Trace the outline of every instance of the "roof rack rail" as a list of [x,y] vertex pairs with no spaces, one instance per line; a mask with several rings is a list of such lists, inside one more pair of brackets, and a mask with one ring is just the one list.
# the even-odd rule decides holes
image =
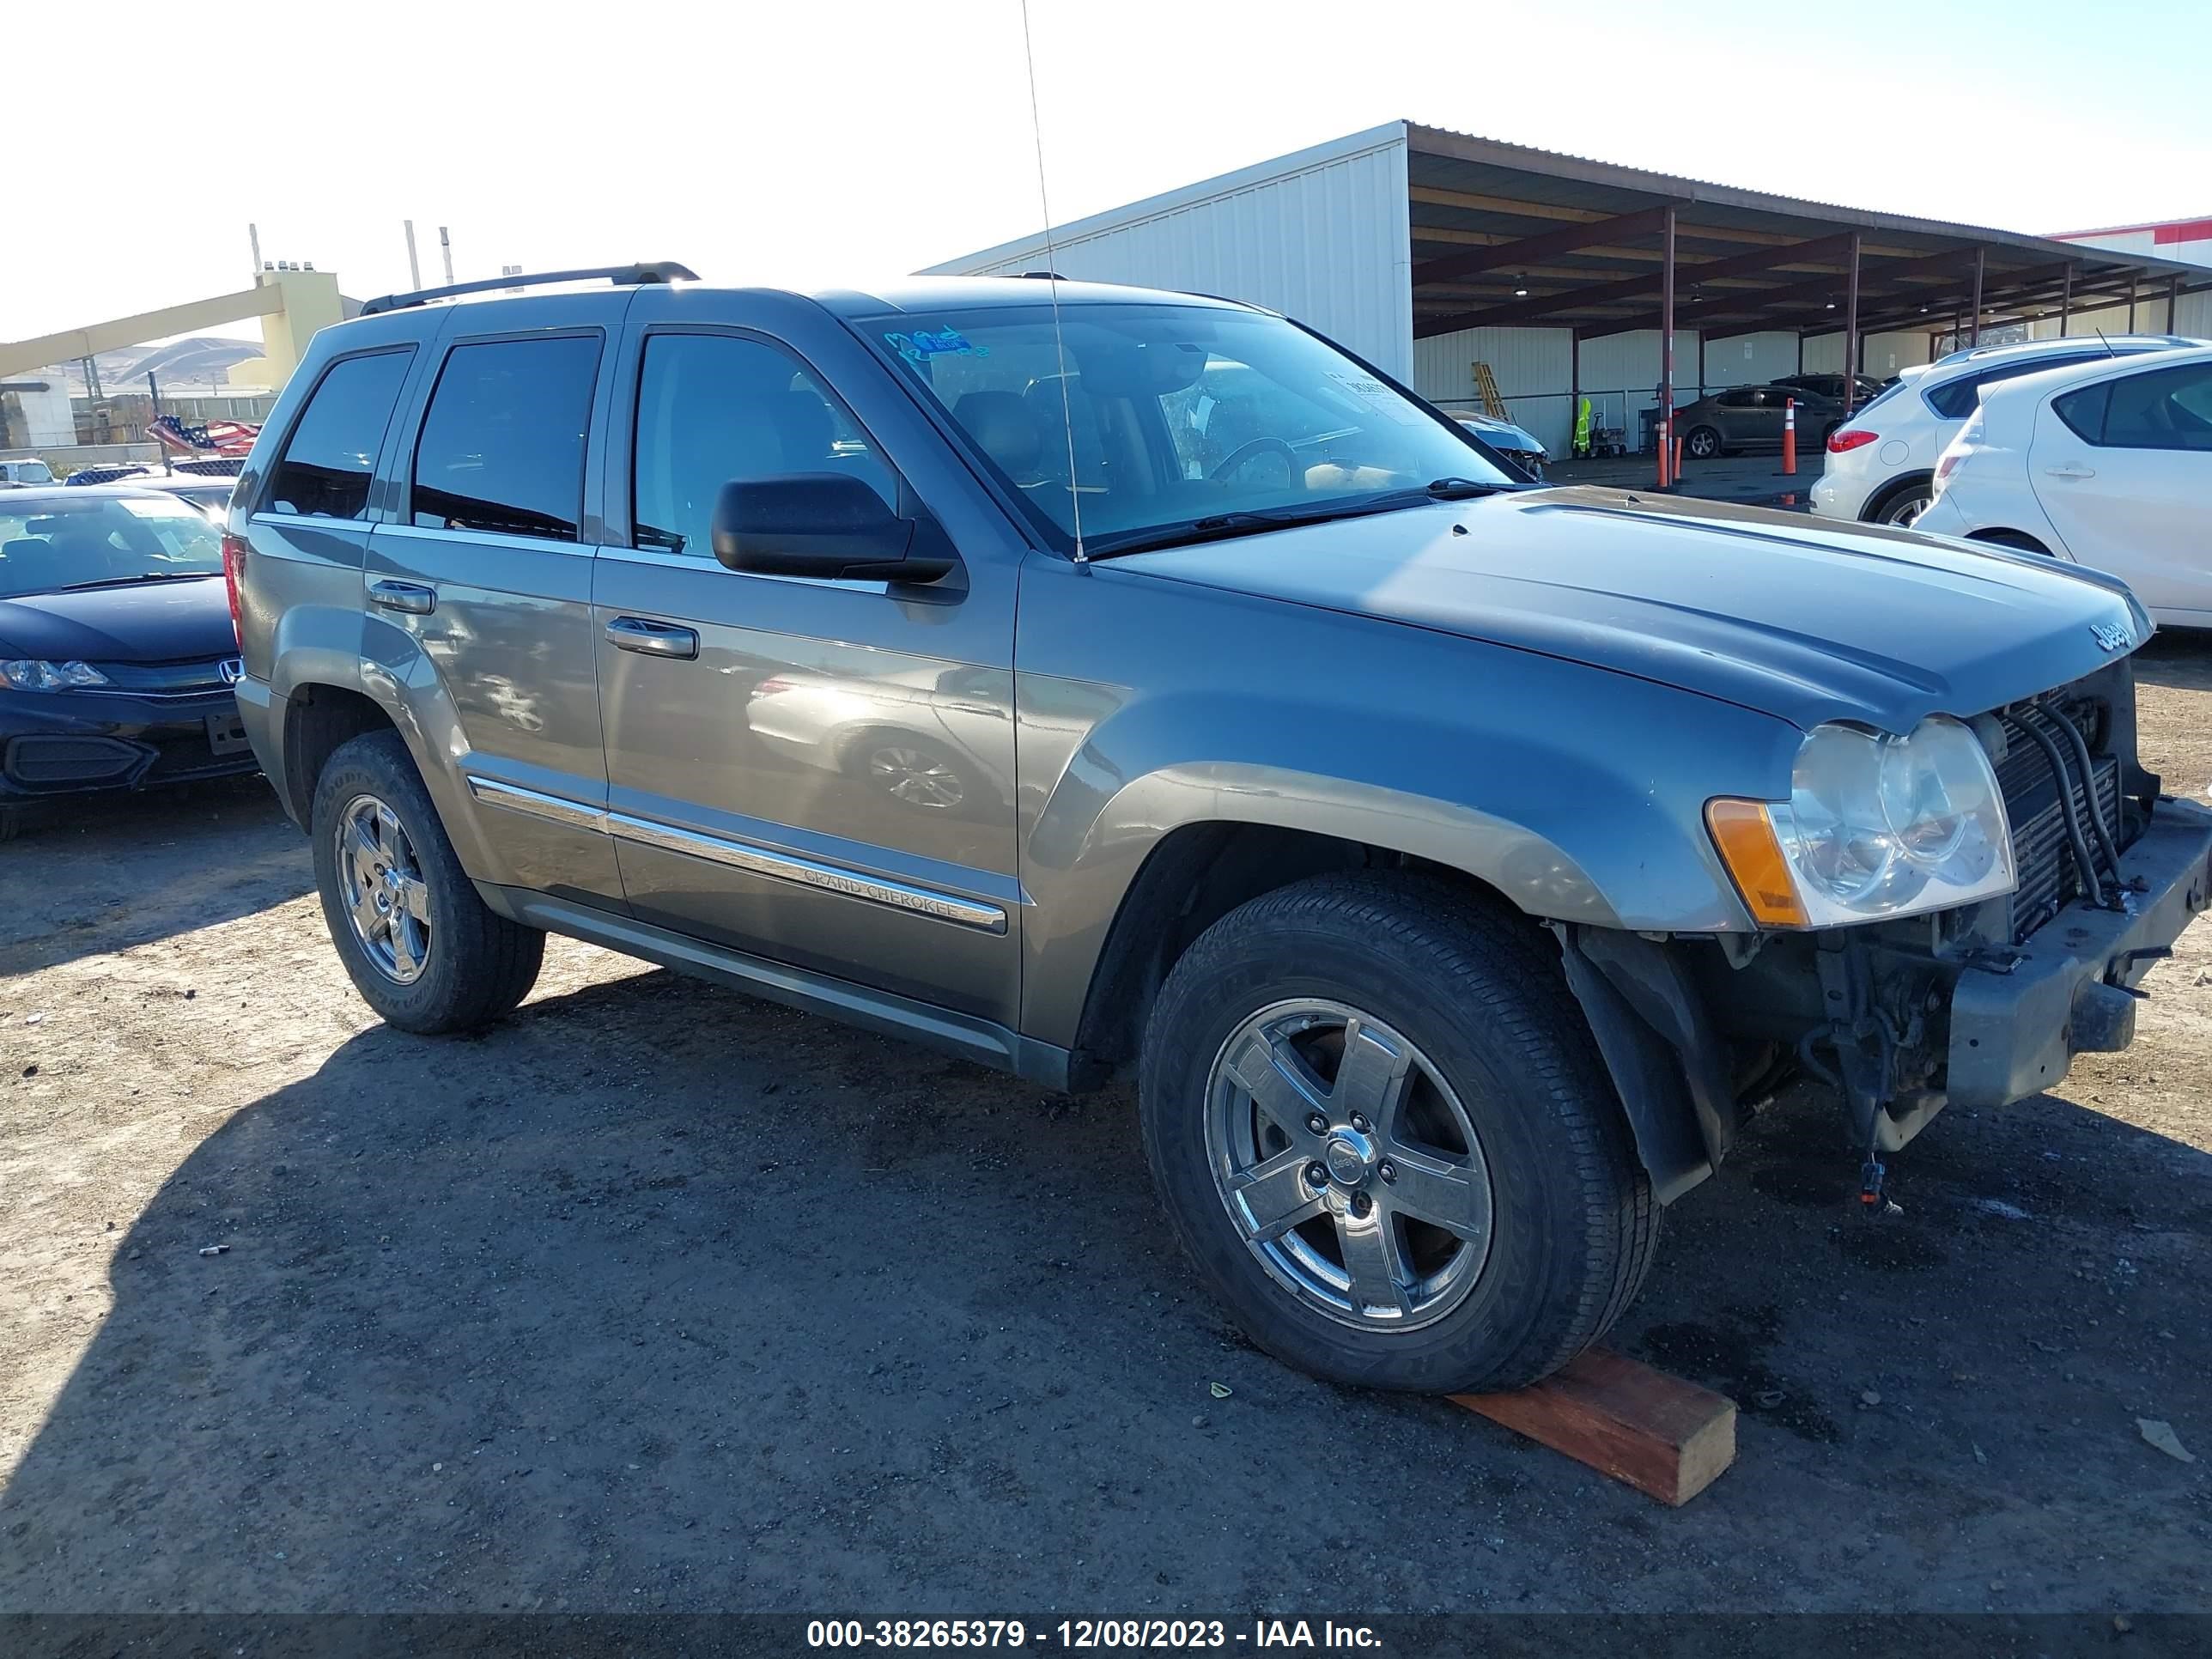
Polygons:
[[430,301],[482,292],[559,283],[605,279],[617,287],[698,280],[695,272],[681,264],[665,261],[533,274],[516,274],[406,293],[387,295],[366,301],[359,314],[366,316],[425,305]]

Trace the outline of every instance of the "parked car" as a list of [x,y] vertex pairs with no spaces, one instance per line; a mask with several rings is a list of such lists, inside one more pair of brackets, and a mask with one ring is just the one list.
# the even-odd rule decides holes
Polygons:
[[1709,394],[1677,410],[1674,424],[1687,459],[1704,460],[1749,449],[1781,448],[1790,407],[1793,403],[1799,448],[1810,453],[1844,415],[1841,402],[1779,384],[1735,387]]
[[31,806],[76,796],[252,772],[257,764],[240,726],[232,690],[238,671],[235,638],[222,578],[220,528],[198,510],[167,495],[128,488],[48,486],[0,495],[0,840],[15,835]]
[[235,478],[180,474],[166,477],[156,475],[133,481],[136,486],[164,493],[188,502],[220,523],[224,519],[235,484]]
[[[1841,404],[1844,394],[1847,379],[1842,374],[1810,374],[1780,378],[1772,384],[1790,392],[1804,392]],[[1855,407],[1863,405],[1878,395],[1889,382],[1862,374],[1855,377],[1856,390],[1852,401]]]
[[1916,522],[1920,528],[2064,557],[2120,577],[2160,623],[2198,629],[2212,625],[2212,348],[2096,360],[1992,386],[1937,463],[1934,500]]
[[1542,443],[1523,428],[1488,415],[1464,410],[1453,410],[1451,416],[1487,445],[1518,465],[1533,480],[1541,481],[1548,455]]
[[1910,524],[1932,497],[1936,461],[1972,412],[1984,388],[2013,378],[2073,363],[2206,343],[2176,336],[2124,336],[2104,339],[2080,337],[1960,349],[1901,377],[1899,382],[1853,415],[1847,427],[1830,434],[1821,475],[1810,491],[1813,512],[1821,517],[1889,524]]
[[46,462],[41,459],[0,459],[0,488],[45,485],[55,483],[54,476]]
[[[2137,984],[2207,899],[2212,811],[2162,795],[2135,762],[2130,656],[2151,625],[2115,578],[1904,532],[1852,530],[1742,507],[1527,484],[1390,378],[1281,317],[1224,301],[1071,283],[949,278],[812,295],[668,283],[656,267],[610,272],[617,286],[429,307],[402,295],[317,333],[240,478],[225,548],[243,637],[245,725],[282,802],[307,831],[333,945],[365,1000],[404,1030],[450,1032],[502,1017],[531,990],[549,929],[1081,1091],[1134,1073],[1142,1145],[1171,1225],[1210,1286],[1255,1341],[1323,1377],[1423,1391],[1521,1385],[1565,1363],[1630,1304],[1651,1261],[1660,1217],[1727,1156],[1745,1111],[1801,1062],[1836,1087],[1869,1201],[1888,1158],[1948,1103],[1989,1109],[2058,1084],[2074,1053],[2129,1042]],[[828,763],[905,744],[958,758],[957,798],[916,767]],[[1217,380],[1273,421],[1218,453]]]
[[116,463],[85,466],[72,471],[64,482],[69,486],[82,488],[109,484],[155,476],[151,467],[134,463]]

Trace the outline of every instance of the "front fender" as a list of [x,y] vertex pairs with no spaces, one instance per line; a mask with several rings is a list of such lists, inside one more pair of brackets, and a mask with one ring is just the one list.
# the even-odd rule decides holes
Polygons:
[[[1363,657],[1346,668],[1350,620],[1276,608],[1280,659],[1246,659],[1237,636],[1217,635],[1186,655],[1155,646],[1150,662],[1175,665],[1161,690],[1021,675],[1022,872],[1030,903],[1024,913],[1024,1030],[1048,1042],[1073,1042],[1093,974],[1125,893],[1163,838],[1191,825],[1235,822],[1314,832],[1427,860],[1486,884],[1531,916],[1600,928],[1697,933],[1747,931],[1753,925],[1710,843],[1702,810],[1714,794],[1766,795],[1788,770],[1801,734],[1789,722],[1693,693],[1581,665],[1411,629],[1358,624]],[[1338,664],[1338,670],[1286,684],[1283,660]]]

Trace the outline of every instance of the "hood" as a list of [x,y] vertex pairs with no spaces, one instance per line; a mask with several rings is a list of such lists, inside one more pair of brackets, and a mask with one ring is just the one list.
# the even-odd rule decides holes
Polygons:
[[1129,556],[1125,566],[1152,575],[1407,623],[1592,665],[1731,702],[1806,726],[1836,719],[1903,732],[1930,712],[1970,715],[2083,677],[2148,637],[2149,626],[2118,580],[2049,560],[1883,526],[1843,525],[1758,508],[1585,487],[1526,490]]
[[60,661],[128,662],[204,661],[235,656],[238,651],[224,580],[217,574],[64,592],[36,593],[0,600],[0,655]]

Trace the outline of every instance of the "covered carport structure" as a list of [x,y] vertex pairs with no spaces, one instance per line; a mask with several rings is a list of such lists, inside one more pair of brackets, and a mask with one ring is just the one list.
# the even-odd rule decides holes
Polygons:
[[2171,331],[2185,291],[2212,290],[2212,273],[2175,262],[2014,233],[1803,202],[1698,180],[1658,174],[1408,125],[1408,220],[1415,339],[1536,324],[1571,331],[1570,397],[1578,393],[1581,343],[1648,330],[1660,335],[1659,402],[1665,408],[1679,374],[1670,345],[1686,325],[1701,355],[1719,342],[1778,331],[1795,336],[1801,373],[1808,338],[1838,336],[1838,370],[1849,378],[1864,373],[1863,344],[1871,335],[1909,331],[1978,344],[1985,328],[2054,319],[2062,335],[2075,315],[2120,305],[2152,313],[2150,326]]
[[1051,265],[1065,276],[1204,291],[1274,307],[1322,329],[1445,404],[1477,402],[1486,378],[1511,410],[1557,453],[1564,448],[1578,398],[1595,393],[1626,427],[1638,408],[1673,409],[1684,389],[1759,382],[1807,370],[1886,374],[1931,356],[1945,336],[1973,343],[1994,328],[2026,325],[2037,334],[2092,328],[2201,331],[2212,325],[2212,270],[2154,256],[1875,210],[1837,207],[1514,145],[1407,122],[1395,122],[1060,228],[934,266],[936,272],[1011,272]]

